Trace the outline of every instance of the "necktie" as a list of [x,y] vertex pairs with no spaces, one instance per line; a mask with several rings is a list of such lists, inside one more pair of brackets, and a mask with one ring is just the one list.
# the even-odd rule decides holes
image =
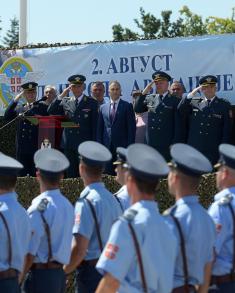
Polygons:
[[211,100],[207,100],[208,106],[209,108],[211,101]]
[[163,100],[163,95],[159,95],[160,102],[161,101]]
[[112,109],[111,110],[110,117],[111,123],[114,121],[116,109],[115,110],[116,103],[113,103]]

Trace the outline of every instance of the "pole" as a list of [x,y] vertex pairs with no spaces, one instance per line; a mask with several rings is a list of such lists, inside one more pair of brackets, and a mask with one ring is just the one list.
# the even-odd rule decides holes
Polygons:
[[28,45],[27,44],[27,0],[20,0],[20,18],[19,35],[19,45],[20,47]]

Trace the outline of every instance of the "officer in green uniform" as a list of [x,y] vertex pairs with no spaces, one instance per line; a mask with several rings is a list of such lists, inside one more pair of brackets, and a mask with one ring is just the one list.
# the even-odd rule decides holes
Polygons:
[[[191,145],[200,151],[214,164],[218,161],[219,154],[218,153],[218,146],[222,143],[229,143],[231,138],[231,126],[232,122],[231,107],[230,103],[226,99],[218,98],[216,95],[216,86],[217,80],[216,76],[210,75],[202,77],[199,81],[199,87],[195,88],[188,96],[182,99],[178,107],[179,113],[181,117],[186,123],[181,126],[181,130],[184,135],[183,141]],[[199,90],[201,90],[204,97],[194,97]]]
[[[153,147],[157,150],[164,156],[166,160],[170,160],[169,150],[169,146],[174,143],[179,141],[178,136],[176,130],[180,129],[179,125],[178,127],[179,121],[177,112],[177,108],[179,101],[179,99],[169,93],[168,89],[171,78],[167,73],[160,71],[156,71],[152,76],[153,81],[147,86],[139,96],[135,97],[134,106],[135,112],[139,113],[148,112],[148,120],[146,130],[146,138],[147,144]],[[156,89],[156,94],[148,94],[152,88],[155,83]]]

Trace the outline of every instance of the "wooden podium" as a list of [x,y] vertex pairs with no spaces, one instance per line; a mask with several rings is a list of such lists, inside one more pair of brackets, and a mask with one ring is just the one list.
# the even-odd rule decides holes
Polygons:
[[68,128],[75,128],[79,127],[79,125],[74,123],[74,122],[68,120],[65,116],[54,115],[48,116],[44,116],[36,115],[34,116],[26,116],[25,118],[29,121],[34,125],[38,125],[38,147],[39,149],[44,148],[60,148],[60,144],[63,128],[69,127]]

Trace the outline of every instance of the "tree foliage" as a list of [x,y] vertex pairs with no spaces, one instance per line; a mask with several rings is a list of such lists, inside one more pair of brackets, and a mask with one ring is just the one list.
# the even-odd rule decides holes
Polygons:
[[19,40],[19,20],[15,17],[9,21],[11,22],[10,29],[6,32],[6,36],[3,39],[3,43],[6,47],[10,48],[18,46]]
[[210,34],[235,33],[235,8],[233,8],[231,18],[222,18],[211,16],[203,20],[202,16],[199,15],[192,12],[187,6],[183,6],[179,12],[180,16],[174,21],[171,20],[172,12],[171,10],[162,11],[159,18],[154,15],[155,14],[147,13],[141,6],[140,11],[140,19],[133,19],[139,32],[135,32],[127,28],[123,28],[121,24],[115,25],[112,27],[113,31],[113,40],[118,41],[159,38],[167,38],[185,36],[190,36]]

